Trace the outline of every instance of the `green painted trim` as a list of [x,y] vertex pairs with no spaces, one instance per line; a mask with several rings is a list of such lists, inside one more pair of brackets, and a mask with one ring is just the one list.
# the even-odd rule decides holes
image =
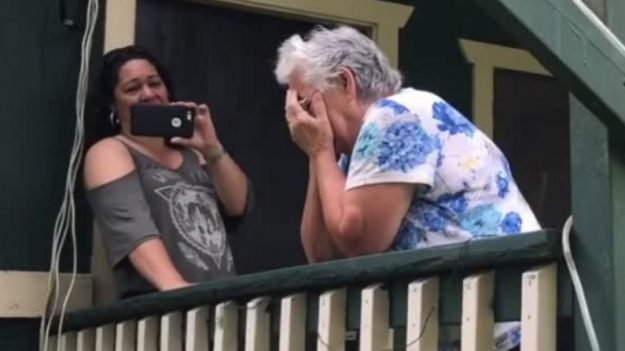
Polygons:
[[607,125],[625,130],[625,66],[625,57],[621,56],[614,45],[605,38],[602,34],[577,8],[570,0],[475,0],[494,16],[502,26],[517,36],[520,41],[525,44],[546,68],[559,78]]
[[625,154],[622,153],[625,148],[625,143],[621,142],[610,143],[611,189],[611,195],[612,237],[613,235],[612,250],[614,269],[612,279],[613,279],[614,293],[615,299],[613,303],[615,336],[614,341],[615,350],[625,350],[625,333],[621,332],[625,329],[625,255],[625,213]]
[[[600,343],[601,348],[605,350],[616,350],[612,345],[614,312],[614,290],[612,273],[614,266],[611,214],[611,197],[608,130],[578,99],[571,95],[570,109],[572,209],[574,218],[575,233],[572,247],[580,276],[585,288],[591,314]],[[575,337],[576,350],[591,350],[578,309],[576,304]]]
[[121,321],[166,313],[227,300],[242,300],[265,295],[278,296],[305,291],[314,293],[337,287],[348,286],[361,286],[369,283],[394,281],[436,274],[468,272],[475,269],[508,265],[535,264],[553,260],[560,256],[559,234],[552,231],[541,231],[516,236],[482,239],[463,244],[409,251],[380,254],[306,266],[294,267],[217,280],[179,290],[152,294],[121,301],[113,305],[88,309],[69,314],[64,324],[65,330],[78,330]]
[[[625,256],[622,254],[625,253],[625,214],[625,168],[625,155],[622,150],[625,150],[625,143],[616,141],[613,133],[610,137],[610,156],[612,171],[611,179],[612,187],[612,233],[614,242],[613,246],[614,268],[614,293],[617,298],[614,303],[615,318],[614,323],[614,331],[625,331]],[[609,27],[622,42],[625,42],[625,1],[621,0],[606,0],[607,14],[607,22]],[[615,332],[615,345],[617,350],[621,350],[625,349],[625,333],[621,332]]]
[[[625,329],[625,258],[623,254],[625,250],[625,208],[625,156],[622,151],[625,147],[623,140],[615,138],[613,131],[603,125],[592,112],[573,96],[571,102],[571,159],[573,208],[576,236],[573,248],[579,272],[585,287],[591,313],[602,350],[625,350],[625,333],[618,332]],[[583,323],[576,308],[576,346],[580,350],[590,350]]]

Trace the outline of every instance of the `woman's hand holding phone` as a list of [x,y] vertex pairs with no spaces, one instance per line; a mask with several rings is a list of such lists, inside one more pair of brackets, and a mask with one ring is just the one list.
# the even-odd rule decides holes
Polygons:
[[180,105],[196,109],[194,131],[192,137],[187,139],[178,137],[171,138],[171,143],[195,149],[201,153],[207,158],[216,153],[221,152],[222,148],[216,133],[211,117],[209,107],[205,104],[197,104],[193,102],[176,102],[171,105]]

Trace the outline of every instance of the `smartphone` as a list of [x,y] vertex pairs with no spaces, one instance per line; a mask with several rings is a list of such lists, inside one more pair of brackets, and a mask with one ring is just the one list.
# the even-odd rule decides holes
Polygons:
[[175,137],[190,138],[193,136],[195,116],[195,109],[189,107],[177,105],[134,104],[130,106],[131,118],[131,134],[138,136],[145,136],[171,138]]

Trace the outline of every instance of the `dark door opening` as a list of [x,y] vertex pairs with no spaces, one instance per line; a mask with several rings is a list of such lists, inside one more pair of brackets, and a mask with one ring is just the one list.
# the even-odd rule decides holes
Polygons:
[[276,83],[272,73],[277,49],[281,42],[294,33],[304,33],[312,27],[313,23],[181,1],[138,0],[136,42],[150,50],[165,63],[170,70],[178,99],[208,103],[219,136],[224,146],[252,180],[255,191],[255,210],[231,237],[238,273],[247,273],[305,263],[299,236],[299,226],[306,188],[308,166],[306,157],[291,141],[284,119],[284,89]]
[[494,123],[494,140],[509,159],[515,180],[544,228],[561,228],[571,211],[570,180],[569,125],[568,91],[557,81],[550,77],[533,74],[504,70],[495,70]]

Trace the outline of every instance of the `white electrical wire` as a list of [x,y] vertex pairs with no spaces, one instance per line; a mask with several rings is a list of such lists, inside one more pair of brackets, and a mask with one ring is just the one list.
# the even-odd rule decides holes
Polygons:
[[[86,24],[81,44],[81,62],[75,100],[76,121],[73,146],[70,157],[65,185],[65,192],[61,206],[55,222],[54,228],[49,278],[45,304],[40,327],[40,346],[42,351],[47,351],[52,323],[52,318],[48,318],[48,311],[53,314],[57,309],[60,299],[60,269],[59,264],[63,247],[65,243],[68,233],[71,233],[72,243],[72,274],[68,289],[62,300],[57,336],[57,342],[56,349],[60,350],[62,325],[66,309],[75,283],[77,272],[76,215],[74,197],[74,190],[84,147],[84,114],[88,88],[89,76],[89,66],[93,35],[97,21],[99,6],[99,0],[89,0],[87,7]],[[51,309],[49,310],[51,300],[53,300]]]
[[625,45],[619,39],[605,24],[582,0],[572,0],[573,2],[584,15],[595,25],[608,40],[611,44],[615,46],[621,57],[625,57]]
[[573,217],[569,216],[564,225],[562,232],[562,243],[564,258],[568,268],[572,281],[577,298],[585,328],[590,341],[591,347],[593,351],[600,351],[600,347],[593,324],[585,294],[572,254],[570,246],[570,232],[573,225]]

